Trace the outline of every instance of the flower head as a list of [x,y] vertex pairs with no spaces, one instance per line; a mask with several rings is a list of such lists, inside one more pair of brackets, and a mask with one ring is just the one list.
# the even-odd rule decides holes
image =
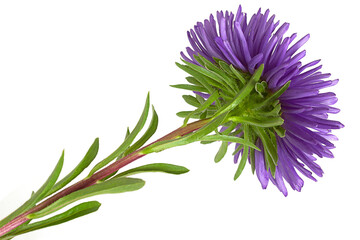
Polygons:
[[[197,88],[188,88],[196,93],[195,97],[200,104],[211,96],[211,91],[201,79],[209,80],[210,87],[220,92],[219,102],[221,107],[225,105],[258,73],[262,76],[253,83],[252,92],[247,95],[236,110],[232,111],[228,121],[219,132],[247,139],[254,142],[262,151],[245,148],[240,144],[235,144],[234,160],[236,164],[242,155],[239,165],[244,165],[246,161],[250,162],[263,188],[267,187],[270,179],[286,197],[287,191],[284,180],[295,190],[300,191],[304,183],[298,172],[315,181],[314,173],[321,178],[323,171],[317,163],[315,155],[319,157],[334,157],[330,150],[335,147],[331,141],[337,138],[331,134],[331,129],[338,129],[344,127],[340,122],[327,119],[329,114],[339,113],[339,109],[332,107],[338,100],[333,92],[322,92],[321,89],[335,85],[339,80],[324,80],[331,76],[320,72],[321,66],[318,60],[305,64],[300,61],[306,54],[305,50],[298,50],[309,40],[309,34],[296,41],[296,34],[285,36],[289,26],[288,22],[279,26],[279,21],[275,22],[275,15],[269,16],[269,9],[263,14],[260,10],[248,21],[240,6],[236,14],[229,12],[217,12],[217,21],[212,14],[209,19],[198,23],[188,33],[188,37],[191,47],[186,48],[187,54],[181,53],[185,63],[194,69],[198,66],[209,72],[198,77],[188,70],[193,77],[187,80]],[[228,82],[230,87],[210,82],[218,76]],[[221,154],[227,147],[227,143],[223,143]],[[212,109],[208,109],[203,117],[207,117]],[[214,78],[211,74],[218,74]],[[191,102],[188,96],[187,102]]]

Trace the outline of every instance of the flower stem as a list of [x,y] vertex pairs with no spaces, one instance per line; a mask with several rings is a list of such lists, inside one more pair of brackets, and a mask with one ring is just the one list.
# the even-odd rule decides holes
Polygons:
[[171,140],[186,135],[195,131],[199,129],[209,122],[211,119],[204,119],[189,124],[181,127],[162,137],[154,142],[135,151],[116,161],[105,168],[95,173],[90,177],[82,180],[74,184],[55,194],[39,204],[35,206],[29,210],[19,215],[9,222],[0,228],[0,237],[4,235],[30,220],[27,217],[29,214],[37,212],[41,210],[55,202],[61,198],[70,194],[74,192],[85,188],[93,185],[130,163],[146,155],[147,154],[140,153],[143,149],[161,141]]

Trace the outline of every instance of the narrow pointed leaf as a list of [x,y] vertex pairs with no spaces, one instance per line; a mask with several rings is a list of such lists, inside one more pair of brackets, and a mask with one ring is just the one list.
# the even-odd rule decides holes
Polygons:
[[285,136],[286,130],[280,126],[275,127],[273,128],[275,132],[276,132],[279,137],[284,138]]
[[85,202],[73,207],[70,209],[62,213],[45,220],[40,221],[27,225],[23,225],[19,227],[14,231],[10,233],[11,234],[9,235],[14,237],[25,233],[33,231],[52,226],[67,222],[80,217],[94,212],[98,210],[101,205],[99,202],[95,201],[91,201],[89,202]]
[[127,127],[126,136],[125,134],[125,139],[124,140],[126,140],[126,138],[130,135],[130,131],[129,127]]
[[255,72],[250,80],[240,91],[234,98],[234,100],[221,108],[216,115],[216,116],[230,111],[240,104],[239,103],[243,101],[251,92],[254,88],[257,81],[258,82],[262,73],[263,69],[263,65],[261,65]]
[[211,62],[202,56],[200,55],[198,56],[194,55],[194,58],[198,61],[202,61],[203,63],[202,65],[207,68],[210,72],[210,73],[216,77],[216,79],[213,79],[218,81],[226,87],[229,91],[234,93],[234,90],[238,91],[236,84],[234,84],[233,80],[222,71],[216,66]]
[[32,194],[31,198],[16,210],[0,222],[0,227],[4,225],[10,221],[15,217],[23,213],[33,207],[37,203],[43,199],[55,184],[61,172],[64,160],[64,150],[58,162],[53,171],[50,175],[46,181],[39,190]]
[[120,156],[131,144],[135,138],[142,129],[147,119],[149,110],[150,104],[149,94],[148,94],[144,108],[141,116],[136,125],[134,129],[129,135],[126,139],[113,153],[103,160],[96,165],[94,167],[90,172],[88,176],[89,177],[95,173],[97,171],[105,166],[116,158]]
[[284,120],[280,117],[263,117],[259,116],[255,118],[255,117],[235,116],[233,116],[228,118],[230,119],[228,120],[233,121],[239,123],[248,124],[254,126],[266,128],[267,127],[272,127],[281,126],[284,122]]
[[[265,153],[265,159],[267,163],[268,161],[268,166],[266,167],[270,168],[271,171],[274,177],[278,158],[277,150],[276,146],[274,146],[273,140],[272,140],[263,128],[256,127],[252,127],[260,138],[264,146]],[[275,141],[276,143],[276,138]]]
[[[253,175],[255,172],[255,150],[252,148],[250,148],[250,153],[249,153],[251,168]],[[255,138],[253,134],[250,134],[250,141],[254,143],[256,143],[257,139]]]
[[255,107],[256,109],[261,108],[268,105],[272,102],[276,100],[287,90],[290,85],[291,81],[289,81],[285,84],[277,91],[270,96],[266,98],[263,102],[260,103]]
[[156,132],[158,124],[158,116],[153,106],[152,111],[152,117],[151,121],[147,130],[141,138],[135,143],[125,151],[124,156],[128,155],[129,154],[143,146],[152,135]]
[[93,185],[84,189],[79,190],[68,195],[58,200],[52,204],[40,211],[35,213],[29,214],[26,218],[33,219],[43,217],[60,209],[72,203],[85,198],[97,195],[104,194],[109,194],[120,193],[138,190],[143,187],[145,183],[143,180],[134,178],[114,178],[116,179],[111,179],[104,182]]
[[234,78],[236,78],[236,76],[232,71],[230,68],[230,64],[229,66],[226,62],[222,61],[219,61],[218,63],[221,69],[224,71],[230,76]]
[[228,142],[224,142],[226,141],[222,142],[220,147],[216,155],[215,156],[214,161],[217,163],[221,161],[225,155],[227,151],[228,146]]
[[197,80],[195,80],[197,79],[191,76],[189,76],[185,78],[187,81],[188,82],[191,84],[198,86],[202,86],[200,82]]
[[190,95],[184,95],[182,96],[186,103],[187,103],[192,106],[197,107],[199,107],[201,104],[199,102],[194,96]]
[[88,167],[95,158],[97,155],[99,148],[99,140],[100,139],[96,138],[84,157],[78,165],[66,176],[60,181],[54,185],[54,186],[51,190],[47,195],[48,196],[62,188],[72,181],[74,179]]
[[159,152],[169,148],[185,145],[196,141],[204,140],[206,140],[201,138],[215,130],[225,119],[227,115],[228,114],[223,114],[215,118],[210,121],[210,118],[208,123],[198,130],[188,135],[172,140],[161,141],[154,144],[144,149],[139,153],[143,154],[147,154],[155,152]]
[[233,66],[233,65],[228,66],[230,67],[230,69],[237,78],[238,79],[242,82],[241,83],[245,85],[247,81],[246,80],[241,74],[241,73],[236,70]]
[[[193,114],[200,113],[207,109],[210,106],[218,99],[219,95],[220,94],[216,91],[214,91],[206,101],[194,111],[187,116],[184,120],[184,125],[186,125],[188,121]],[[206,114],[205,117],[206,119]],[[201,119],[201,116],[200,117]]]
[[179,84],[175,85],[169,85],[172,87],[181,89],[186,90],[201,92],[207,92],[209,91],[205,88],[201,86],[197,86],[186,84]]
[[[236,180],[241,174],[244,168],[248,157],[249,151],[249,147],[245,147],[242,154],[241,159],[234,177],[234,180]],[[249,141],[249,126],[247,124],[243,124],[244,138],[244,140]]]
[[200,139],[203,141],[224,141],[238,143],[242,144],[245,146],[247,146],[255,149],[259,151],[261,150],[253,143],[242,138],[232,136],[216,135],[211,135],[209,136],[205,136]]
[[[207,77],[208,78],[213,80],[212,83],[216,82],[216,83],[220,84],[221,88],[222,88],[226,87],[221,83],[224,81],[221,77],[216,74],[213,73],[202,67],[191,63],[183,60],[184,63],[193,70],[200,74]],[[192,75],[198,80],[200,80],[196,77],[198,76],[194,76],[193,73],[191,73],[187,72]]]
[[177,175],[186,173],[189,171],[186,167],[171,164],[161,163],[152,163],[154,164],[149,164],[135,168],[126,171],[118,174],[113,178],[125,177],[136,174],[148,172],[160,172],[164,173],[175,174]]
[[[213,90],[213,89],[209,83],[210,83],[214,85],[218,84],[215,81],[198,71],[186,65],[182,65],[178,63],[175,64],[178,66],[178,67],[194,77],[203,87],[207,89],[207,92],[212,92]],[[203,68],[198,66],[200,68],[206,71],[207,70]]]

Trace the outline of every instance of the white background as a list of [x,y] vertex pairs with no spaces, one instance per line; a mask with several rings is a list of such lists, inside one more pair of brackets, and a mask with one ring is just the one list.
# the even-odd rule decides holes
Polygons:
[[237,182],[232,181],[235,168],[230,153],[219,165],[212,162],[219,144],[203,146],[199,144],[172,149],[145,157],[131,166],[155,162],[167,162],[186,166],[191,170],[188,174],[177,176],[158,174],[143,174],[147,186],[136,192],[95,197],[103,204],[98,212],[65,224],[24,235],[20,239],[172,239],[359,239],[358,220],[359,210],[359,160],[357,138],[360,133],[357,120],[359,89],[359,22],[356,1],[262,1],[258,0],[230,1],[157,1],[72,1],[0,1],[0,218],[4,217],[28,198],[32,190],[36,190],[45,180],[65,148],[65,164],[62,176],[73,168],[83,156],[94,139],[100,137],[99,161],[110,153],[122,142],[127,125],[133,128],[142,110],[148,90],[161,119],[155,139],[182,125],[175,112],[189,109],[180,96],[186,92],[169,87],[170,84],[184,83],[185,74],[173,64],[179,60],[179,52],[188,45],[186,31],[218,10],[236,10],[241,2],[244,11],[251,15],[261,7],[265,11],[268,7],[278,20],[291,23],[289,33],[297,32],[301,36],[311,33],[310,41],[306,45],[307,61],[322,58],[323,72],[331,72],[333,79],[340,78],[339,84],[331,89],[340,97],[336,106],[342,109],[341,113],[331,118],[343,121],[346,127],[334,133],[340,138],[334,151],[335,159],[318,159],[326,174],[315,183],[307,179],[301,193],[293,192],[288,185],[289,195],[286,199],[272,184],[264,191],[248,166]]

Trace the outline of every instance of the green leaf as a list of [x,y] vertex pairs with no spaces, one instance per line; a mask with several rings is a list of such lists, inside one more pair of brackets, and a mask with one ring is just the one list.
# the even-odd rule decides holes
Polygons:
[[135,143],[125,151],[124,156],[128,155],[129,154],[143,146],[152,135],[156,132],[158,124],[158,116],[153,106],[152,109],[152,117],[151,121],[147,130],[141,138]]
[[88,201],[90,202],[85,202],[73,207],[70,209],[62,213],[52,217],[45,220],[40,221],[27,225],[23,225],[19,226],[16,230],[10,233],[7,237],[13,237],[29,232],[56,225],[66,222],[67,222],[80,217],[94,212],[98,210],[101,205],[99,202],[95,201]]
[[230,69],[237,78],[239,80],[240,80],[243,85],[245,85],[247,81],[246,80],[244,76],[242,76],[242,74],[238,71],[235,69],[233,65],[230,65],[229,67]]
[[221,69],[227,73],[225,74],[227,74],[233,78],[236,78],[236,76],[232,71],[230,68],[230,65],[223,61],[219,61],[218,63]]
[[[250,160],[251,168],[253,175],[255,172],[255,150],[252,148],[250,148]],[[253,136],[255,135],[251,134],[249,136],[251,143],[252,141],[255,145],[256,144],[257,138]]]
[[[193,114],[201,113],[205,110],[218,99],[219,95],[218,91],[214,91],[206,101],[200,106],[195,110],[188,115],[184,120],[184,125],[186,125],[188,121]],[[203,117],[206,118],[206,115]],[[200,117],[201,119],[201,116]]]
[[182,96],[186,103],[187,103],[192,106],[197,107],[199,107],[201,104],[199,102],[194,96],[190,95],[184,95]]
[[[216,111],[217,110],[207,109],[208,110],[202,113],[196,113],[191,115],[191,118],[194,119],[204,119],[202,118],[203,116],[201,115],[206,114],[206,117],[204,118],[209,118],[213,116]],[[175,114],[178,115],[176,116],[183,118],[187,117],[187,116],[193,112],[194,111],[181,111]]]
[[202,104],[206,101],[204,98],[197,94],[195,96],[199,103]]
[[54,185],[54,186],[51,190],[47,195],[48,196],[62,188],[72,181],[74,179],[88,167],[95,158],[97,155],[99,148],[99,140],[100,139],[96,138],[84,157],[78,165],[66,176],[60,181]]
[[114,178],[116,179],[111,179],[101,183],[98,183],[89,187],[76,191],[68,195],[61,198],[52,204],[42,210],[28,215],[27,218],[32,219],[43,217],[60,209],[72,203],[82,199],[97,195],[104,194],[109,194],[120,193],[138,190],[143,187],[145,183],[143,180],[134,178]]
[[170,86],[175,88],[187,90],[201,92],[205,92],[205,93],[209,91],[205,88],[201,86],[197,86],[186,84],[178,84],[176,85],[170,85]]
[[225,119],[227,115],[228,114],[223,114],[213,119],[205,125],[199,129],[197,131],[182,137],[177,138],[177,139],[161,141],[153,144],[150,146],[144,149],[139,153],[141,154],[147,154],[155,152],[159,152],[169,148],[185,145],[193,142],[203,140],[202,137],[203,137],[208,134],[215,130]]
[[129,127],[127,127],[126,136],[125,134],[125,139],[124,140],[126,140],[126,138],[130,135],[130,131]]
[[283,127],[279,126],[273,128],[275,132],[276,132],[279,137],[284,138],[285,136],[286,131]]
[[185,78],[187,81],[188,82],[191,84],[198,86],[202,86],[202,84],[197,80],[195,80],[197,79],[191,76],[189,76]]
[[145,105],[141,116],[136,125],[134,129],[129,135],[126,139],[113,153],[103,160],[96,165],[94,167],[90,172],[88,175],[88,177],[92,176],[94,173],[105,166],[113,160],[121,155],[131,144],[135,138],[142,129],[147,119],[150,105],[149,93],[147,96]]
[[256,126],[265,128],[266,127],[270,127],[281,126],[284,122],[284,120],[280,117],[263,117],[259,116],[255,117],[237,116],[233,116],[228,118],[231,121],[233,121],[237,123],[248,124],[253,125],[251,126]]
[[195,132],[187,136],[186,135],[187,140],[193,141],[197,141],[202,140],[202,138],[212,132],[220,126],[227,117],[227,113],[225,113],[213,118],[211,121]]
[[[242,154],[241,159],[234,177],[234,180],[236,180],[241,174],[244,168],[248,157],[249,151],[249,147],[245,147]],[[250,141],[249,136],[249,126],[247,124],[243,124],[244,138],[245,141]]]
[[[212,85],[216,86],[217,84],[218,83],[205,75],[204,76],[201,72],[197,71],[189,66],[185,65],[182,65],[178,63],[175,64],[178,66],[178,67],[194,77],[195,77],[198,82],[205,88],[206,88],[208,93],[213,92],[214,89],[210,86]],[[202,69],[206,71],[208,71],[207,70],[201,67],[197,66],[199,70],[200,68]],[[186,61],[185,63],[187,63]],[[220,87],[221,89],[221,86]]]
[[[263,128],[257,127],[252,127],[260,138],[264,146],[265,154],[265,160],[269,159],[268,160],[268,166],[270,169],[273,176],[275,176],[275,172],[278,158],[276,143],[276,139],[274,139],[273,140],[271,136],[270,138],[268,134]],[[275,140],[275,146],[274,144],[274,140]]]
[[[197,65],[191,63],[184,60],[182,60],[185,64],[193,70],[199,74],[194,74],[194,72],[193,71],[189,71],[189,69],[185,70],[186,71],[193,76],[199,81],[200,80],[198,77],[200,73],[201,79],[204,79],[212,85],[221,89],[223,90],[227,87],[224,84],[224,80],[218,75],[213,72],[209,71],[209,70]],[[183,70],[185,69],[187,68],[183,68]]]
[[121,173],[117,174],[114,178],[125,177],[136,174],[148,172],[159,172],[173,174],[180,175],[178,174],[183,174],[189,172],[189,171],[186,167],[171,164],[161,163],[152,163],[154,164],[149,164],[131,169]]
[[231,154],[234,155],[244,148],[245,147],[241,144],[234,150],[235,151]]
[[249,146],[247,147],[253,148],[259,151],[261,150],[253,143],[244,139],[238,137],[221,135],[216,134],[218,135],[213,135],[205,136],[200,139],[203,141],[224,141],[238,143],[245,145],[243,146]]
[[16,210],[0,222],[0,227],[6,224],[10,221],[15,217],[25,212],[34,206],[40,201],[44,198],[54,185],[56,182],[61,172],[64,160],[64,150],[58,162],[53,171],[50,175],[46,181],[39,190],[32,194],[31,198]]
[[239,90],[233,79],[226,75],[226,72],[222,71],[216,66],[211,62],[202,56],[200,55],[198,56],[194,55],[194,58],[198,61],[202,61],[203,63],[202,65],[208,69],[216,78],[215,80],[219,81],[219,83],[223,84],[228,90],[234,94]]
[[221,144],[221,145],[216,155],[215,156],[214,161],[217,163],[221,161],[225,155],[227,151],[228,146],[228,142],[223,141]]
[[270,105],[273,101],[277,100],[288,88],[290,85],[291,81],[289,81],[285,84],[277,91],[270,96],[268,97],[262,102],[256,105],[255,108],[256,109],[262,108],[262,107]]
[[251,92],[254,88],[257,81],[258,82],[262,73],[264,66],[263,68],[263,63],[255,72],[252,76],[250,80],[240,91],[234,98],[234,100],[225,105],[219,110],[215,116],[217,116],[226,112],[228,112],[230,111],[239,105]]
[[274,108],[270,110],[272,111],[256,111],[256,112],[259,116],[268,117],[268,116],[272,117],[276,117],[280,115],[281,107],[280,103],[279,105],[278,103]]

